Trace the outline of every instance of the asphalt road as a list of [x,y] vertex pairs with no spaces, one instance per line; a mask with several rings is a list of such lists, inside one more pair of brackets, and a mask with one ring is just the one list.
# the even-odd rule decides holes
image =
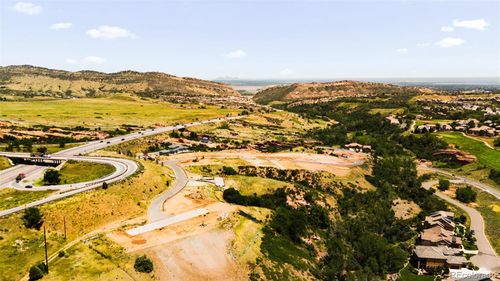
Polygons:
[[163,208],[165,201],[169,199],[175,195],[179,192],[185,187],[188,182],[188,178],[185,172],[181,167],[176,164],[176,161],[167,161],[162,163],[167,166],[173,170],[175,175],[175,180],[174,187],[168,190],[153,200],[148,209],[148,223],[150,223],[161,220],[166,218],[166,216],[163,212]]
[[[210,123],[214,123],[242,118],[242,116],[219,118],[203,121],[190,123],[182,125],[164,127],[144,130],[126,135],[111,138],[100,141],[94,141],[86,143],[80,146],[60,151],[51,155],[50,158],[55,159],[88,161],[106,163],[112,164],[115,168],[115,173],[94,181],[69,185],[51,186],[46,187],[45,189],[58,189],[59,193],[51,195],[43,199],[10,209],[0,211],[0,217],[8,215],[22,210],[28,207],[36,206],[71,196],[75,194],[88,191],[100,186],[105,181],[109,183],[121,180],[133,174],[137,169],[137,165],[134,161],[120,158],[92,157],[80,156],[106,147],[119,144],[124,142],[158,134],[165,133],[177,129],[185,128]],[[26,178],[31,179],[39,175],[41,171],[47,167],[32,166],[37,168],[28,168],[15,166],[0,172],[0,183],[9,184],[15,188],[23,188],[13,183],[15,177],[21,170],[26,174]],[[162,197],[169,198],[172,196],[170,190],[158,198],[158,203],[154,206],[159,207],[160,213],[163,204]],[[183,187],[177,187],[177,185],[182,183],[181,178],[176,182],[176,186],[172,190],[180,189],[176,193]],[[159,218],[158,212],[153,211],[153,218]],[[44,190],[38,187],[37,190]]]
[[471,224],[470,229],[475,231],[476,242],[479,250],[479,254],[472,257],[471,260],[473,263],[482,269],[486,269],[493,272],[497,272],[500,271],[500,259],[491,245],[488,240],[484,230],[484,221],[480,213],[476,210],[463,204],[460,202],[451,198],[440,192],[436,192],[435,195],[448,202],[464,210],[469,215]]
[[447,171],[435,168],[424,166],[426,165],[419,165],[419,168],[441,174],[461,181],[461,183],[464,183],[475,187],[489,193],[494,196],[498,199],[500,199],[500,190],[494,187],[487,184],[458,175],[452,173]]

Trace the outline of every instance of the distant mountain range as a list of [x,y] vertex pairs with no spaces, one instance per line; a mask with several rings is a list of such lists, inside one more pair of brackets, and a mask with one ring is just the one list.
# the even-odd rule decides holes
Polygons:
[[114,73],[105,73],[93,71],[84,71],[72,72],[25,65],[0,67],[0,94],[18,94],[35,96],[39,95],[61,97],[93,97],[121,93],[127,93],[141,96],[171,100],[178,98],[214,97],[218,98],[223,97],[240,96],[240,94],[227,85],[222,83],[191,78],[183,78],[159,72],[147,72],[125,71]]

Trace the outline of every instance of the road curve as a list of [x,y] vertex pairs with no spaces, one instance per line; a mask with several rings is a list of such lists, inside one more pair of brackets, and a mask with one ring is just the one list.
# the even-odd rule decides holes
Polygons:
[[456,206],[464,210],[469,215],[471,224],[470,228],[475,232],[476,242],[479,250],[479,254],[472,257],[471,260],[473,263],[482,269],[486,269],[492,272],[496,272],[500,271],[500,259],[491,245],[485,233],[484,226],[484,221],[480,213],[476,210],[456,200],[455,200],[440,192],[436,192],[435,195],[446,201],[451,204]]
[[166,216],[163,212],[163,206],[166,200],[168,200],[179,192],[186,186],[188,182],[188,178],[185,172],[181,167],[177,165],[177,161],[166,161],[162,163],[167,166],[173,170],[175,175],[175,180],[174,187],[165,192],[154,199],[151,203],[148,209],[148,223],[158,221],[166,218]]
[[419,165],[419,168],[444,175],[453,178],[460,180],[462,183],[470,185],[489,193],[494,196],[498,199],[500,199],[500,190],[490,185],[462,176],[443,170],[431,167],[428,167],[424,165]]
[[[137,169],[137,162],[130,160],[121,158],[89,157],[80,155],[91,152],[128,141],[163,133],[183,128],[238,119],[245,116],[235,116],[233,117],[217,118],[209,120],[193,122],[188,124],[149,129],[121,136],[110,138],[105,140],[89,142],[80,146],[71,148],[52,154],[50,158],[55,159],[62,159],[69,160],[73,159],[83,161],[111,161],[120,167],[121,172],[119,176],[113,174],[92,182],[73,184],[68,189],[67,185],[59,188],[60,192],[39,200],[24,205],[9,209],[0,211],[0,217],[5,216],[23,210],[28,207],[33,207],[91,190],[102,185],[102,182],[113,182],[121,180],[133,174]],[[158,198],[158,202],[155,206],[159,207],[160,213],[164,201],[160,200],[164,197],[168,199],[184,187],[176,186],[181,183],[182,177],[177,175],[175,165],[170,168],[172,168],[180,180],[176,181],[176,185],[171,192],[178,190],[173,194],[169,191]],[[4,182],[8,183],[11,176],[16,174],[16,166],[9,169],[7,173],[0,171],[0,183]],[[34,174],[30,171],[25,171],[27,179]],[[158,211],[153,211],[153,217],[157,219]],[[36,172],[40,172],[43,167],[37,167]]]

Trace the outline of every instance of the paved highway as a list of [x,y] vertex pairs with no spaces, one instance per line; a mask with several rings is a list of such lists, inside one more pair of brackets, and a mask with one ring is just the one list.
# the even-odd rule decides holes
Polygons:
[[[0,211],[0,217],[8,215],[22,210],[26,208],[41,205],[52,201],[71,196],[75,194],[88,191],[100,186],[105,181],[109,183],[124,179],[137,171],[138,167],[134,161],[121,158],[99,157],[89,157],[80,155],[92,152],[110,146],[145,137],[168,132],[177,129],[185,128],[205,124],[226,121],[242,118],[242,116],[220,118],[174,126],[149,129],[126,135],[115,137],[100,141],[92,141],[80,146],[60,151],[51,155],[48,159],[54,159],[98,162],[112,164],[115,168],[115,172],[105,177],[93,181],[69,185],[62,185],[42,187],[37,187],[29,190],[56,189],[60,191],[43,199],[10,209]],[[15,188],[25,190],[14,181],[15,176],[21,171],[25,173],[27,179],[31,179],[39,175],[46,167],[18,165],[0,172],[0,184],[11,186]],[[179,191],[172,193],[169,191],[156,199],[156,206],[161,211],[164,202],[163,198],[169,198]],[[27,158],[27,154],[16,154],[3,153],[2,155],[14,157],[22,156]],[[178,180],[174,190],[183,188],[177,185],[183,182]],[[159,218],[157,213],[153,211],[153,218]],[[177,174],[176,168],[172,165],[175,174],[181,179]]]

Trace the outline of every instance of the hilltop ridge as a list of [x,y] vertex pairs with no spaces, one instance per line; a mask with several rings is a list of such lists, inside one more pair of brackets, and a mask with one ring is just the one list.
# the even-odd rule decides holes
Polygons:
[[348,80],[320,83],[316,82],[306,83],[296,83],[288,85],[283,85],[271,87],[263,90],[259,92],[253,97],[255,102],[262,104],[267,104],[273,102],[305,102],[313,100],[326,100],[347,97],[374,96],[383,94],[386,95],[392,95],[402,93],[409,93],[421,94],[430,92],[431,90],[425,88],[413,87],[404,87],[390,84],[370,82],[363,82]]
[[173,102],[180,101],[219,98],[240,97],[240,94],[227,85],[220,83],[193,78],[179,77],[160,72],[142,72],[127,70],[114,73],[109,73],[87,70],[73,72],[26,65],[0,66],[0,94],[6,94],[32,96],[75,97],[94,97],[119,93],[129,93],[144,97],[157,98]]

